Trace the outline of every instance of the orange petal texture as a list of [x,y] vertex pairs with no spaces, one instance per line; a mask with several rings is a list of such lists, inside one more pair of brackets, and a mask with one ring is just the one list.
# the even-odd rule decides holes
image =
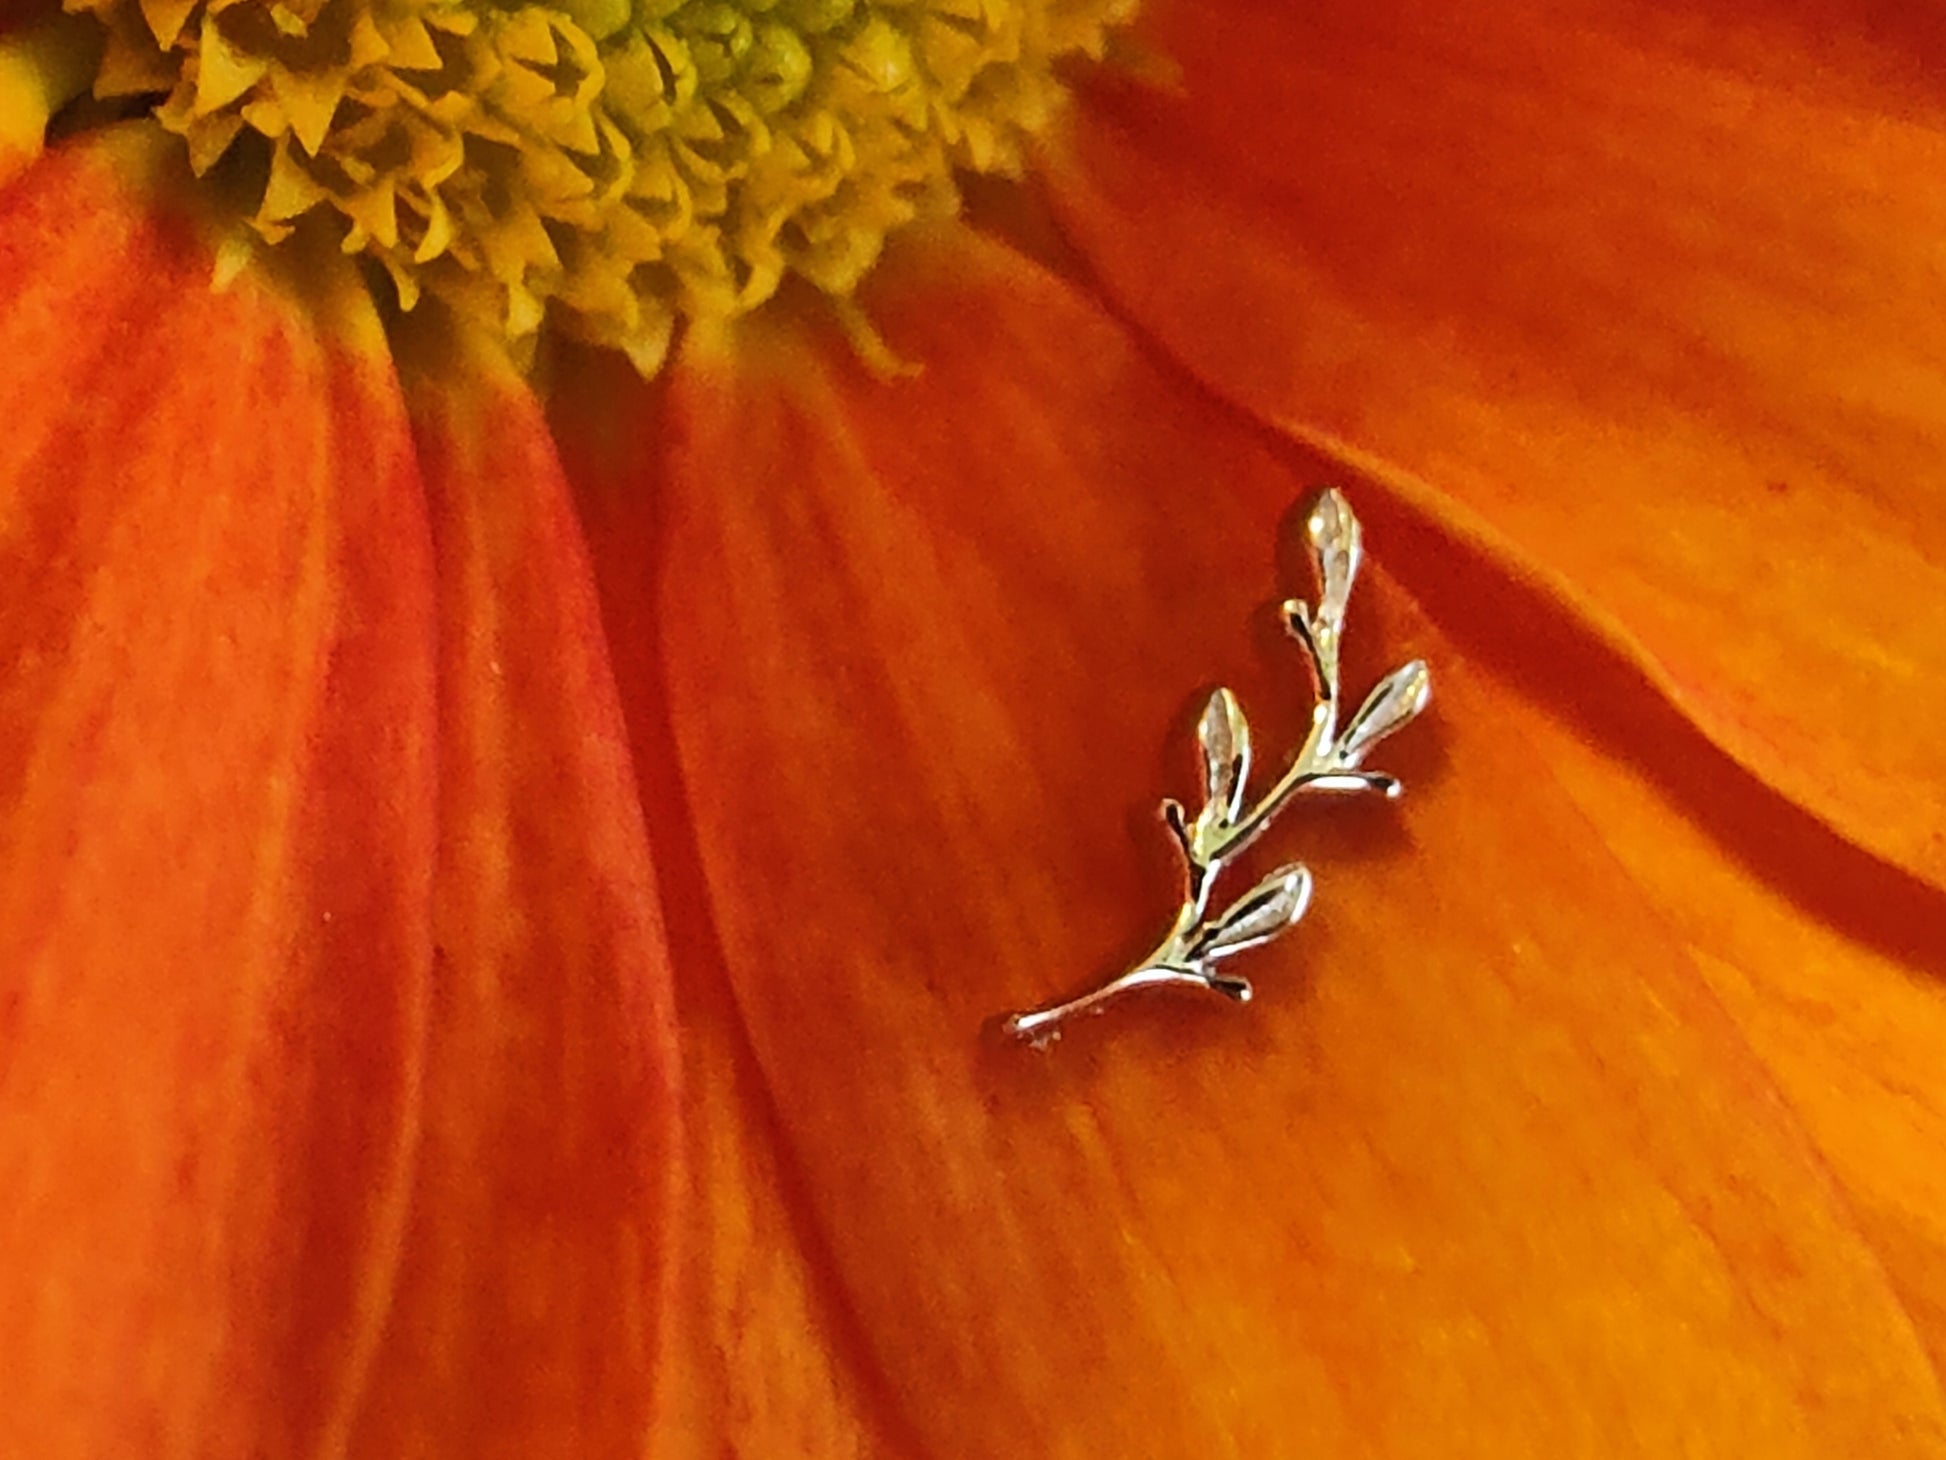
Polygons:
[[1628,873],[1661,909],[1726,1009],[1738,1022],[1849,1197],[1858,1224],[1880,1257],[1937,1366],[1946,1356],[1946,1167],[1937,1156],[1946,1141],[1946,1103],[1936,1073],[1946,1066],[1946,1006],[1937,971],[1946,965],[1946,920],[1933,889],[1904,883],[1747,779],[1692,731],[1645,718],[1627,680],[1585,665],[1571,697],[1528,682],[1503,700],[1503,713],[1598,827]]
[[126,137],[56,154],[0,198],[0,358],[33,366],[0,374],[0,555],[9,587],[0,610],[0,1251],[0,1366],[9,1374],[0,1452],[41,1457],[326,1452],[346,1428],[379,1358],[421,1133],[435,845],[434,623],[429,546],[404,411],[370,316],[333,326],[251,280],[212,294],[209,255],[186,223],[157,214],[130,190],[148,162]]
[[358,1439],[360,1454],[637,1456],[651,1423],[668,1208],[677,1191],[674,1018],[651,863],[588,568],[555,454],[531,391],[492,352],[453,343],[432,379],[409,367],[406,376],[433,541],[440,639],[440,837],[433,915],[434,983],[417,1189],[382,1368]]
[[[1044,161],[1048,219],[992,208],[1011,243],[940,225],[896,243],[860,303],[909,379],[863,369],[842,331],[796,307],[688,338],[659,382],[569,346],[542,355],[546,406],[500,354],[423,311],[385,331],[342,259],[226,271],[139,128],[38,149],[65,80],[0,44],[0,665],[0,1456],[1087,1456],[1946,1456],[1946,1101],[1946,915],[1937,428],[1944,31],[1891,5],[1530,0],[1461,10],[1424,0],[1154,0],[1130,76],[1091,83]],[[1328,478],[1350,486],[1377,555],[1352,601],[1349,689],[1416,655],[1435,664],[1434,710],[1376,757],[1408,796],[1293,809],[1234,882],[1303,856],[1319,885],[1304,926],[1245,960],[1254,1006],[1153,994],[1039,1052],[1001,1041],[995,1015],[1089,985],[1147,947],[1178,895],[1156,799],[1194,787],[1193,716],[1215,682],[1239,691],[1265,768],[1298,736],[1308,687],[1269,605],[1309,588],[1292,507]]]
[[1936,508],[1946,401],[1946,339],[1936,305],[1946,278],[1937,241],[1946,230],[1946,110],[1927,74],[1941,35],[1928,10],[1878,6],[1673,6],[1610,0],[1525,0],[1490,6],[1236,0],[1220,8],[1161,0],[1145,14],[1145,43],[1179,67],[1173,84],[1091,84],[1070,131],[1044,158],[1054,212],[1116,303],[1224,397],[1299,440],[1382,464],[1393,504],[1444,527],[1453,550],[1481,554],[1550,593],[1626,653],[1730,755],[1865,848],[1937,883],[1946,876],[1946,741],[1936,733],[1946,649],[1946,518]]
[[0,1452],[41,1455],[639,1454],[651,1422],[675,1102],[673,1017],[646,842],[580,541],[530,392],[490,373],[405,401],[363,290],[314,287],[306,307],[251,270],[213,293],[213,258],[194,224],[151,204],[152,157],[126,132],[56,151],[0,199],[0,346],[34,370],[7,376],[0,547],[15,585],[0,613],[8,667],[0,719],[0,1364],[13,1377],[0,1416]]
[[[1248,1016],[1188,998],[1128,1008],[1046,1056],[978,1037],[984,1020],[1110,971],[1174,905],[1162,833],[1140,809],[1191,775],[1163,746],[1213,672],[1239,690],[1265,747],[1289,738],[1303,704],[1298,664],[1260,610],[1280,586],[1269,548],[1319,463],[1213,409],[1082,296],[1022,257],[960,231],[888,263],[868,302],[894,351],[925,366],[917,381],[886,385],[840,359],[836,341],[781,321],[689,343],[662,392],[610,383],[604,412],[628,411],[669,453],[639,472],[569,449],[613,637],[651,629],[665,700],[623,691],[642,778],[680,788],[647,806],[657,849],[694,846],[681,987],[699,989],[698,1066],[740,1073],[710,1118],[719,1165],[762,1184],[713,1198],[730,1230],[795,1233],[807,1281],[764,1253],[729,1254],[690,1285],[750,1283],[741,1323],[697,1326],[678,1368],[731,1394],[747,1453],[778,1453],[803,1433],[844,1435],[843,1399],[891,1452],[939,1455],[1485,1455],[1946,1453],[1946,1414],[1924,1344],[1842,1198],[1688,953],[1499,712],[1503,692],[1473,675],[1395,587],[1374,575],[1355,604],[1354,680],[1421,652],[1445,666],[1437,715],[1384,758],[1412,784],[1406,801],[1295,812],[1271,840],[1315,860],[1319,902],[1299,934],[1253,956],[1261,999]],[[782,1313],[807,1313],[827,1338],[788,1382],[805,1403],[765,1415],[766,1378],[736,1371],[739,1337]],[[565,441],[596,393],[578,382],[555,408]]]
[[[571,476],[600,591],[602,615],[633,746],[637,778],[658,848],[658,886],[667,921],[683,1040],[683,1193],[671,1215],[680,1262],[663,1294],[665,1337],[649,1455],[661,1460],[729,1454],[858,1457],[924,1454],[895,1419],[862,1352],[856,1321],[831,1278],[825,1245],[803,1202],[795,1164],[783,1144],[777,1102],[754,1063],[710,912],[712,895],[697,857],[671,853],[695,845],[689,793],[674,757],[661,647],[662,447],[670,424],[660,396],[614,356],[570,351],[555,363],[550,418]],[[725,704],[713,716],[741,712]]]

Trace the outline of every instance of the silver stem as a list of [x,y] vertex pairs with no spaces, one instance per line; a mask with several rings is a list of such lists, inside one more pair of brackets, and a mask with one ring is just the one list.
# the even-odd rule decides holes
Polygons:
[[1316,707],[1304,747],[1287,771],[1265,796],[1247,811],[1213,849],[1218,857],[1232,857],[1245,849],[1292,799],[1329,772],[1328,756],[1335,713],[1335,691]]
[[1297,599],[1283,605],[1285,623],[1306,654],[1316,700],[1302,748],[1264,796],[1244,806],[1251,757],[1249,723],[1230,691],[1221,688],[1211,697],[1199,728],[1206,779],[1205,805],[1193,822],[1181,802],[1164,801],[1164,820],[1184,860],[1184,897],[1170,932],[1141,962],[1094,989],[1073,998],[1008,1016],[1001,1026],[1008,1035],[1039,1044],[1056,1038],[1065,1021],[1084,1012],[1095,1012],[1134,989],[1177,984],[1217,992],[1241,1003],[1252,996],[1249,981],[1215,971],[1220,961],[1270,941],[1301,919],[1310,898],[1311,873],[1299,863],[1280,868],[1218,917],[1209,915],[1210,896],[1227,863],[1256,840],[1287,804],[1301,795],[1377,792],[1390,799],[1401,789],[1392,777],[1357,768],[1369,746],[1419,714],[1431,689],[1423,664],[1416,661],[1387,677],[1354,716],[1338,744],[1340,650],[1346,604],[1358,568],[1362,532],[1349,507],[1335,491],[1323,494],[1307,522],[1320,591],[1316,609]]
[[1237,1002],[1248,1002],[1253,992],[1247,980],[1203,971],[1184,965],[1161,962],[1145,962],[1093,990],[1067,1000],[1008,1016],[1000,1026],[1006,1035],[1030,1042],[1043,1043],[1057,1036],[1061,1024],[1077,1015],[1100,1010],[1103,1006],[1138,988],[1168,985],[1181,985],[1221,993]]

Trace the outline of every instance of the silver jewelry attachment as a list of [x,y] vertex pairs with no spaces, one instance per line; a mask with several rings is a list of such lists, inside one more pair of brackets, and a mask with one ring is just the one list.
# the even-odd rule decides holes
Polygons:
[[1198,733],[1205,773],[1204,801],[1193,819],[1176,799],[1164,800],[1160,812],[1184,860],[1186,893],[1171,930],[1140,963],[1086,994],[1005,1018],[1003,1032],[1041,1046],[1058,1038],[1064,1022],[1139,988],[1178,985],[1213,991],[1242,1004],[1253,995],[1249,980],[1220,970],[1232,957],[1272,941],[1302,919],[1312,895],[1313,875],[1301,862],[1281,867],[1215,917],[1208,913],[1214,887],[1229,862],[1243,852],[1287,805],[1300,795],[1377,793],[1395,799],[1403,788],[1392,776],[1360,769],[1364,758],[1379,742],[1413,720],[1429,702],[1431,683],[1428,667],[1417,659],[1384,677],[1340,732],[1340,649],[1347,603],[1362,554],[1361,526],[1340,492],[1325,491],[1305,524],[1320,587],[1317,607],[1295,599],[1282,604],[1282,621],[1307,656],[1316,700],[1305,742],[1282,775],[1254,804],[1246,796],[1252,756],[1249,725],[1232,691],[1217,688],[1202,713]]

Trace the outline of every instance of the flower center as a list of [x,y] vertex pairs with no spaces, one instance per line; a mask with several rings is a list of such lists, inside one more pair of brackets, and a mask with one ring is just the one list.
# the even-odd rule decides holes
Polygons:
[[848,294],[876,258],[888,229],[957,207],[953,170],[1017,171],[1023,139],[1045,121],[1061,95],[1053,67],[1067,53],[1098,54],[1107,28],[1126,17],[1135,0],[559,0],[551,6],[507,0],[67,0],[104,23],[109,37],[94,85],[98,97],[162,97],[154,116],[186,140],[193,169],[246,179],[253,228],[274,243],[301,226],[330,227],[344,249],[382,265],[407,309],[428,292],[518,338],[548,319],[588,339],[625,348],[647,369],[659,361],[677,317],[722,317],[752,309],[793,273],[832,294]]

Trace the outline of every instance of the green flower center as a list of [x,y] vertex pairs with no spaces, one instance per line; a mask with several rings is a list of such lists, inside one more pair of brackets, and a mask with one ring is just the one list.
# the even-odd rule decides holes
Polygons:
[[161,97],[154,116],[186,141],[193,168],[246,180],[250,225],[272,243],[301,226],[330,228],[343,249],[383,266],[406,309],[429,293],[517,338],[548,320],[587,339],[625,349],[647,370],[660,360],[676,319],[734,316],[766,300],[791,273],[836,296],[852,291],[897,225],[957,208],[954,170],[1017,171],[1025,138],[1045,123],[1062,95],[1054,67],[1067,54],[1095,54],[1135,0],[559,0],[555,6],[470,0],[67,0],[105,25],[108,41],[93,85],[98,97]]

